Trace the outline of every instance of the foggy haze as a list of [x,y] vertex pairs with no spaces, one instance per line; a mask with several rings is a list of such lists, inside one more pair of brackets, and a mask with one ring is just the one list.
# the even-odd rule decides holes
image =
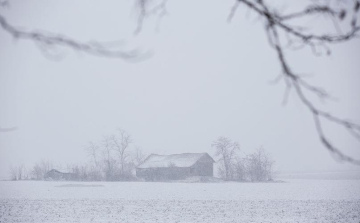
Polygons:
[[[162,154],[201,152],[214,153],[211,143],[221,135],[239,142],[243,154],[263,146],[276,162],[276,171],[290,172],[360,170],[357,166],[337,161],[320,142],[315,129],[312,116],[295,95],[291,93],[286,106],[282,105],[285,86],[281,82],[275,85],[270,83],[281,71],[275,52],[271,49],[261,23],[257,22],[256,16],[240,9],[231,23],[225,22],[234,1],[205,1],[183,1],[172,1],[169,5],[169,15],[164,17],[157,28],[155,17],[145,22],[142,32],[135,36],[136,18],[132,3],[127,1],[41,1],[11,1],[11,10],[3,11],[12,24],[31,30],[46,30],[56,33],[61,33],[81,41],[97,40],[106,41],[127,49],[138,48],[151,55],[139,61],[128,62],[122,60],[101,58],[60,48],[60,58],[47,58],[32,41],[14,40],[7,32],[0,32],[0,128],[18,127],[15,131],[0,133],[0,178],[8,178],[8,166],[22,164],[29,166],[42,159],[61,165],[88,161],[84,146],[90,141],[100,141],[104,135],[114,134],[119,127],[131,134],[135,144],[147,154],[155,153]],[[288,53],[289,59],[296,69],[307,75],[312,83],[328,90],[334,99],[318,104],[324,109],[339,116],[360,123],[359,76],[360,41],[354,41],[334,46],[330,56],[315,57],[310,49]],[[325,125],[326,133],[349,155],[360,158],[359,143],[349,137],[346,131],[331,125]]]

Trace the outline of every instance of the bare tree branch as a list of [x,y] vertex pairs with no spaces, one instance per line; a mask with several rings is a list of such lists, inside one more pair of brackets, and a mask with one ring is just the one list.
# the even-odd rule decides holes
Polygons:
[[167,10],[167,6],[168,0],[135,0],[135,9],[139,11],[138,12],[137,26],[134,32],[135,36],[141,32],[145,18],[152,16],[156,16],[158,20],[158,24],[159,24],[162,18],[168,13]]
[[305,10],[298,12],[293,13],[286,15],[280,16],[279,19],[284,20],[288,20],[297,18],[301,18],[307,16],[315,14],[328,14],[333,16],[340,15],[342,11],[338,12],[328,6],[313,5],[309,5]]
[[231,22],[231,21],[233,18],[238,8],[239,4],[240,3],[236,1],[232,7],[229,15],[227,21],[230,22]]
[[65,36],[58,34],[50,34],[37,31],[24,31],[20,29],[15,27],[8,23],[4,16],[0,15],[0,25],[3,30],[11,35],[13,38],[18,39],[30,40],[36,43],[43,52],[47,53],[55,47],[64,47],[96,56],[111,58],[117,58],[125,60],[133,60],[133,61],[145,58],[147,54],[142,53],[138,50],[120,51],[122,50],[114,50],[108,47],[103,44],[96,42],[92,42],[84,43],[77,41]]
[[[331,35],[324,35],[306,34],[282,22],[285,20],[300,17],[308,16],[314,13],[327,13],[331,15],[340,15],[338,18],[342,20],[344,16],[344,12],[338,12],[328,7],[315,7],[309,8],[302,12],[285,16],[281,16],[272,12],[266,4],[261,0],[252,1],[248,0],[239,0],[237,1],[243,3],[264,18],[265,24],[265,28],[270,43],[276,51],[282,70],[284,79],[287,87],[285,93],[286,98],[291,88],[294,88],[297,95],[301,101],[308,109],[312,113],[314,117],[315,126],[321,142],[329,151],[336,155],[339,159],[359,165],[360,165],[360,161],[344,154],[341,150],[331,143],[327,136],[324,134],[321,119],[334,123],[340,127],[347,129],[356,139],[360,139],[360,125],[337,117],[323,111],[314,105],[306,95],[302,92],[305,90],[316,95],[320,98],[327,98],[328,94],[323,89],[311,85],[304,81],[301,76],[294,73],[291,69],[285,57],[284,50],[280,40],[279,31],[281,31],[298,39],[303,42],[303,44],[312,47],[326,43],[335,43],[344,42],[349,40],[355,38],[360,30],[360,27],[353,25],[350,31],[345,34]],[[358,12],[360,6],[357,0],[353,11]]]
[[17,130],[17,127],[4,128],[0,127],[0,132],[11,132]]

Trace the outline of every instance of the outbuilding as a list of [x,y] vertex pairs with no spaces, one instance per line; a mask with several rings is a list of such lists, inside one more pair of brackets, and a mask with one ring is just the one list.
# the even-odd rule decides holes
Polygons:
[[47,180],[75,180],[77,179],[77,175],[73,173],[71,173],[61,172],[55,169],[52,169],[45,174],[44,178]]
[[167,180],[175,180],[184,179],[188,177],[195,176],[204,176],[213,177],[213,165],[215,161],[213,159],[209,154],[205,153],[181,153],[183,154],[162,155],[152,154],[147,157],[143,163],[136,168],[136,175],[138,178],[142,178],[148,181]]

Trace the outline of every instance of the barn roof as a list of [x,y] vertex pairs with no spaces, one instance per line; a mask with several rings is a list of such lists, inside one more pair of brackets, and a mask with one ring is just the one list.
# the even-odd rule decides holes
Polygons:
[[181,167],[189,167],[195,164],[198,160],[204,156],[208,156],[213,163],[215,161],[206,153],[181,153],[183,154],[162,155],[153,154],[149,155],[143,163],[136,168],[151,168],[168,167],[172,166]]
[[53,169],[52,169],[46,173],[53,173],[64,174],[68,174],[70,173],[63,170]]

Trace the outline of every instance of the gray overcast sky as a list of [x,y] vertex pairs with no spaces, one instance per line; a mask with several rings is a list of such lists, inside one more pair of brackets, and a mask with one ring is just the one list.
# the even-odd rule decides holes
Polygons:
[[[293,93],[285,107],[281,105],[285,84],[272,85],[268,84],[281,72],[274,50],[269,47],[262,25],[255,16],[240,8],[232,23],[225,22],[234,1],[209,1],[171,0],[168,5],[169,15],[163,18],[159,32],[153,19],[146,20],[144,30],[137,36],[132,36],[136,26],[136,15],[131,1],[77,1],[65,0],[19,1],[13,0],[9,9],[0,9],[11,24],[28,29],[45,30],[66,35],[82,41],[94,40],[105,41],[124,40],[125,47],[139,47],[153,52],[152,57],[141,62],[131,63],[120,60],[100,58],[69,50],[59,49],[64,57],[58,61],[48,60],[31,41],[14,41],[8,33],[0,30],[0,127],[18,126],[18,130],[0,134],[0,177],[7,177],[9,166],[22,163],[29,165],[44,158],[59,164],[85,162],[87,158],[83,146],[89,141],[98,141],[105,135],[114,133],[117,128],[123,128],[133,136],[136,145],[148,153],[208,152],[213,156],[212,141],[221,136],[227,136],[239,142],[244,153],[261,146],[271,153],[280,171],[315,171],[360,169],[356,166],[337,162],[321,144],[316,134],[312,117]],[[298,72],[317,75],[307,80],[328,90],[335,99],[319,105],[335,114],[360,122],[360,74],[360,40],[333,46],[331,57],[314,57],[309,49],[288,53],[290,62]],[[345,152],[360,158],[359,143],[347,137],[345,132],[331,126],[326,126],[327,132],[337,144],[345,148]],[[287,2],[287,6],[292,5],[297,1]]]

